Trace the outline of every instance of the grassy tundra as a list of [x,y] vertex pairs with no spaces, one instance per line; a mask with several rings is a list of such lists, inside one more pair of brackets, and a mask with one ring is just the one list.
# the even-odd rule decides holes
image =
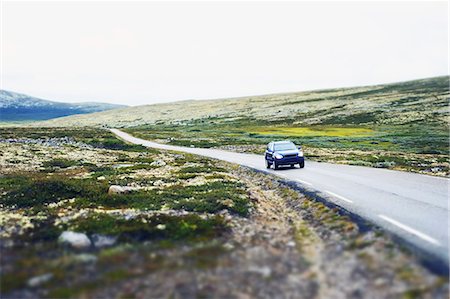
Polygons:
[[447,278],[431,272],[412,254],[395,243],[380,230],[354,221],[339,211],[300,193],[271,177],[223,162],[180,153],[152,150],[124,143],[105,130],[90,128],[79,129],[57,128],[0,128],[0,243],[2,255],[0,281],[1,298],[155,298],[178,297],[271,297],[274,293],[296,298],[300,293],[305,297],[361,298],[362,291],[376,298],[444,298],[448,293]]
[[401,83],[363,87],[323,90],[217,100],[195,101],[187,101],[127,108],[87,115],[61,118],[38,124],[48,126],[97,126],[120,127],[141,137],[171,144],[204,147],[218,147],[237,151],[262,152],[266,143],[274,139],[289,139],[304,145],[306,156],[311,159],[339,163],[379,167],[418,172],[442,176],[449,175],[448,135],[449,113],[449,77],[439,77]]
[[265,144],[275,139],[289,139],[304,146],[305,154],[309,159],[338,163],[386,168],[443,176],[449,176],[448,133],[448,102],[449,96],[448,77],[368,88],[363,91],[339,90],[331,90],[327,92],[304,93],[282,97],[267,97],[263,104],[257,99],[253,106],[273,104],[265,109],[276,113],[263,120],[256,117],[243,116],[229,117],[211,117],[190,120],[180,123],[159,123],[126,128],[127,131],[143,138],[179,145],[205,147],[215,147],[238,151],[263,153]]

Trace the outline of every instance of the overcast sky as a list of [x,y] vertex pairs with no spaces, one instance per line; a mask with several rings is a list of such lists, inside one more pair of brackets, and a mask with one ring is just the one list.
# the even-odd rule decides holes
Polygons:
[[10,2],[3,2],[2,21],[2,88],[52,100],[67,101],[101,101],[134,105],[188,99],[218,98],[392,82],[448,74],[448,2],[314,2],[230,2],[226,3],[186,2],[181,3],[135,2]]

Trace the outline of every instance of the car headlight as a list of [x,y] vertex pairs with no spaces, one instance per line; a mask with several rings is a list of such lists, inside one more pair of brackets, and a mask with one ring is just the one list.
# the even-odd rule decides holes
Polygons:
[[273,156],[277,159],[281,159],[284,157],[280,154],[276,154]]
[[304,155],[302,150],[300,150],[298,154],[299,157],[303,157]]

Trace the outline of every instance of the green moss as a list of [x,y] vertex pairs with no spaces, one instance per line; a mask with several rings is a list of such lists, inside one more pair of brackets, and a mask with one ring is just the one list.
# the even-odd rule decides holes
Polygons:
[[413,290],[409,290],[403,293],[402,298],[405,299],[411,299],[422,298],[425,292],[424,290],[418,289],[411,289]]
[[173,186],[165,189],[159,194],[164,197],[164,202],[174,209],[183,209],[189,211],[214,213],[221,210],[225,209],[243,216],[247,215],[250,203],[242,184],[238,182],[226,181],[221,181],[219,182],[210,182],[203,185],[195,186],[186,186],[183,188],[179,188],[179,186]]
[[417,275],[416,271],[414,271],[414,269],[408,266],[407,266],[400,268],[397,272],[397,274],[398,278],[405,281],[412,282],[419,280],[419,278]]
[[175,185],[160,189],[134,191],[129,193],[112,195],[108,195],[106,191],[107,187],[99,192],[90,193],[85,193],[81,192],[79,196],[72,206],[77,208],[102,206],[109,208],[133,208],[141,210],[158,210],[165,206],[171,209],[201,212],[215,213],[221,210],[226,210],[243,216],[247,215],[251,204],[243,184],[238,182],[222,180],[224,181],[209,182],[203,185],[185,186]]
[[301,205],[303,209],[307,210],[311,213],[314,218],[314,221],[318,221],[324,225],[328,227],[344,234],[354,232],[356,231],[356,227],[354,223],[346,216],[340,215],[338,210],[329,208],[322,203],[309,198],[302,201]]
[[97,233],[118,236],[120,242],[138,242],[147,240],[196,241],[218,237],[226,230],[226,225],[223,219],[218,216],[211,217],[207,219],[203,219],[197,215],[170,216],[163,214],[148,216],[143,215],[127,220],[106,214],[92,214],[88,218],[78,219],[73,223],[69,224],[70,229],[89,234]]
[[211,174],[207,175],[206,174],[205,179],[210,180],[219,179],[223,180],[228,179],[228,176],[221,173],[215,173]]
[[105,276],[106,279],[111,282],[118,281],[119,281],[126,278],[130,276],[129,272],[123,269],[118,269],[107,273]]
[[50,298],[62,298],[60,299],[68,298],[72,298],[80,292],[81,291],[77,288],[65,287],[58,287],[56,288],[51,290],[49,294]]
[[41,206],[45,204],[56,202],[62,199],[65,199],[77,197],[92,197],[106,193],[108,187],[105,181],[104,183],[86,179],[69,179],[64,177],[52,176],[50,177],[40,177],[36,178],[30,177],[23,177],[20,181],[19,185],[10,186],[8,192],[0,200],[1,203],[7,206],[15,206],[21,208],[27,208]]
[[208,165],[204,166],[199,166],[195,167],[189,166],[191,167],[185,167],[183,168],[178,172],[183,174],[186,173],[196,173],[194,174],[202,173],[221,172],[226,172],[226,169],[219,167]]
[[25,271],[17,271],[13,273],[3,273],[0,275],[1,287],[1,292],[2,294],[6,294],[11,291],[13,290],[22,288],[26,286],[27,278],[28,280],[29,274]]
[[81,164],[77,161],[60,158],[58,159],[54,159],[43,163],[43,166],[47,168],[56,168],[54,167],[63,168],[67,168],[73,166],[75,166]]
[[184,255],[184,258],[187,259],[188,263],[187,267],[191,267],[203,269],[208,268],[212,268],[217,266],[220,256],[222,255],[227,251],[220,244],[212,243],[214,244],[209,244],[205,246],[202,246],[194,248]]
[[22,240],[29,242],[48,242],[48,241],[52,242],[56,240],[60,235],[67,227],[66,226],[60,227],[54,226],[54,217],[50,217],[46,219],[36,222],[34,227],[32,230],[28,230],[26,234],[22,235],[17,239]]
[[163,202],[162,198],[154,191],[149,191],[147,192],[134,192],[125,194],[115,195],[107,195],[106,192],[104,194],[94,197],[86,197],[78,198],[72,205],[77,208],[88,208],[86,207],[94,208],[98,206],[102,206],[108,208],[132,208],[142,210],[157,210],[161,209]]
[[190,179],[198,177],[198,174],[194,173],[185,173],[187,174],[181,173],[183,174],[179,174],[177,177],[180,179],[181,179],[185,180]]
[[348,249],[353,250],[361,249],[366,247],[372,245],[374,241],[367,240],[366,241],[362,235],[352,239],[347,246],[348,246]]

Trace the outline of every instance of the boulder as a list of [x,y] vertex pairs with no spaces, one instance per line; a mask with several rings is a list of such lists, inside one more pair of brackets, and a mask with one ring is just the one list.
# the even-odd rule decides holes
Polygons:
[[93,243],[96,248],[99,248],[111,246],[115,244],[117,240],[117,237],[112,236],[108,236],[99,234],[95,234],[91,236],[91,238]]
[[46,274],[45,274],[33,277],[28,280],[27,283],[28,286],[34,288],[32,287],[37,287],[49,281],[53,278],[53,274],[52,273],[48,273]]
[[98,258],[93,254],[88,254],[82,253],[84,254],[80,254],[73,256],[73,257],[76,262],[87,264],[91,263],[95,263],[96,262]]
[[125,193],[125,191],[123,187],[121,186],[115,185],[111,185],[108,190],[108,194],[110,195],[117,194]]
[[157,161],[153,161],[150,165],[152,166],[156,166],[160,167],[161,166],[165,166],[166,164],[167,163],[162,160],[155,160]]
[[58,241],[59,243],[64,244],[70,245],[72,247],[78,249],[85,249],[90,247],[91,246],[91,242],[88,237],[84,234],[70,231],[65,231],[59,236]]
[[108,190],[108,194],[110,195],[119,194],[128,193],[135,190],[139,189],[139,187],[122,186],[116,185],[111,185]]

